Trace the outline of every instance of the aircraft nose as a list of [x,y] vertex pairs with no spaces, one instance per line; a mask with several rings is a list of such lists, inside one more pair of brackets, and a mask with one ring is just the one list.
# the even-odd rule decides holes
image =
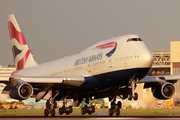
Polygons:
[[144,52],[143,50],[141,57],[142,55],[142,62],[144,67],[146,67],[150,68],[152,65],[153,61],[153,57],[151,51],[147,48],[148,49],[144,49]]

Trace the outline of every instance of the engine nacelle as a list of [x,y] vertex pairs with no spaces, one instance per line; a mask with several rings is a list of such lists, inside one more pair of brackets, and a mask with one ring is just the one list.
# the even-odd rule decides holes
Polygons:
[[26,83],[23,83],[19,84],[12,88],[9,93],[9,96],[14,99],[19,100],[23,100],[27,99],[32,96],[33,92],[33,88],[30,84]]
[[158,87],[154,88],[152,88],[153,95],[155,98],[162,99],[169,99],[173,97],[175,93],[175,88],[173,84],[169,82],[167,82]]

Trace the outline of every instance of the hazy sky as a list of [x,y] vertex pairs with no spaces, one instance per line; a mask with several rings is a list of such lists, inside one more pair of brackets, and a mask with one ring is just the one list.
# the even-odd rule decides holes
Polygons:
[[14,63],[11,50],[10,39],[7,24],[7,15],[14,14],[20,25],[22,31],[37,62],[40,63],[46,62],[74,54],[79,52],[93,44],[106,39],[110,39],[112,36],[117,37],[126,34],[136,34],[140,36],[150,50],[170,50],[170,41],[180,41],[180,0],[0,0],[0,65],[6,66],[6,65]]

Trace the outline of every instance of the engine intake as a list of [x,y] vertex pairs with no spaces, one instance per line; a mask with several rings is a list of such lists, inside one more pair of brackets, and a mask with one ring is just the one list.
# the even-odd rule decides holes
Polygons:
[[167,82],[162,85],[158,87],[152,89],[153,95],[155,98],[162,99],[169,99],[173,97],[175,93],[175,88],[173,84],[168,82]]
[[23,83],[19,84],[12,88],[9,93],[9,96],[14,99],[19,100],[23,100],[27,99],[32,96],[33,92],[33,88],[30,84],[26,83]]

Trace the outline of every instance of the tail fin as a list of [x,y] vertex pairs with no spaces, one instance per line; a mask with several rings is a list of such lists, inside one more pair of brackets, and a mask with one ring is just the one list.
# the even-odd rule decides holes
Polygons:
[[30,67],[37,66],[37,64],[33,57],[29,48],[24,37],[18,24],[14,15],[14,14],[7,16],[8,25],[10,37],[12,48],[13,55],[14,59],[14,63],[15,63],[16,70],[19,70]]

